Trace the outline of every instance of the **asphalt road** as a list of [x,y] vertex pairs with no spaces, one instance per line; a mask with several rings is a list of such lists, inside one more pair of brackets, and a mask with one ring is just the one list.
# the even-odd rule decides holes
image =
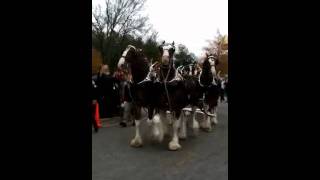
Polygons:
[[200,180],[228,180],[228,104],[220,104],[218,108],[218,118],[219,124],[215,126],[212,132],[205,132],[201,131],[197,136],[193,136],[192,130],[188,128],[188,138],[180,142],[182,149],[175,151],[168,151],[169,136],[161,144],[150,141],[147,137],[148,131],[146,122],[142,122],[142,137],[144,142],[144,146],[140,148],[134,148],[129,146],[129,142],[134,136],[135,131],[134,127],[121,128],[117,125],[102,128],[98,133],[93,133],[92,138],[92,179],[95,180]]

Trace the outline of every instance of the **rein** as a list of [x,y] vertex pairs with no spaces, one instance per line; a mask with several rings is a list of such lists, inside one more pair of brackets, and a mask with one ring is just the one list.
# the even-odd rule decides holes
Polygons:
[[[164,84],[167,97],[168,101],[169,107],[170,112],[172,112],[172,108],[170,99],[167,87],[167,80],[169,76],[172,66],[172,64],[170,63],[168,72],[165,79],[164,80]],[[161,68],[160,66],[160,70],[162,78],[164,78],[162,69]]]

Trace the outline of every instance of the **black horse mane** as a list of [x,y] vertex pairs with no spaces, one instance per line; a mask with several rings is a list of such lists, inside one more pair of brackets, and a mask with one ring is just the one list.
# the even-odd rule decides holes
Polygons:
[[136,83],[137,83],[143,80],[147,75],[149,71],[149,62],[148,60],[144,54],[141,50],[136,50],[135,52],[134,50],[133,56],[131,56],[129,60],[131,68],[131,72],[133,77],[133,81]]
[[211,85],[212,82],[214,77],[213,76],[212,72],[211,71],[211,66],[209,60],[208,62],[208,58],[206,58],[203,63],[202,68],[202,72],[200,77],[200,81],[204,86],[208,86]]

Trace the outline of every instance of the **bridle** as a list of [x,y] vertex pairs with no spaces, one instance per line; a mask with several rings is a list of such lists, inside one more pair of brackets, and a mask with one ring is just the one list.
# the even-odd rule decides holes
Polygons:
[[[164,45],[164,42],[160,47],[162,48],[162,52],[163,54],[163,50],[167,50],[169,53],[169,62],[168,69],[169,67],[167,74],[165,78],[164,77],[162,68],[160,66],[160,73],[162,77],[164,80],[164,85],[165,89],[168,102],[170,112],[172,112],[172,108],[169,94],[167,87],[167,80],[171,71],[172,68],[174,68],[173,65],[173,53],[170,57],[170,49],[172,48],[174,53],[175,50],[174,45],[169,44],[170,46],[170,48],[167,48],[163,49]],[[174,78],[170,81],[169,82],[169,83],[173,81],[174,80],[176,80],[176,75],[178,74],[175,74],[175,78]],[[164,46],[166,47],[169,45]],[[162,65],[161,65],[162,67],[164,66]]]

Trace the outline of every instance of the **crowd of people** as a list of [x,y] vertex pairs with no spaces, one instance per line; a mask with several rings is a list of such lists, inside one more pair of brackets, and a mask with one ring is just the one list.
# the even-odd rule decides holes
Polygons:
[[[108,65],[101,65],[98,73],[92,77],[92,105],[93,109],[92,114],[92,121],[95,132],[99,132],[98,131],[101,126],[101,122],[100,119],[111,118],[116,116],[120,116],[121,121],[119,122],[120,126],[125,127],[130,123],[130,124],[134,125],[134,121],[133,121],[130,113],[132,100],[130,94],[130,89],[129,82],[131,79],[130,73],[123,69],[117,69],[112,76]],[[220,102],[228,102],[224,99],[228,94],[228,78],[226,77],[220,79],[221,85],[221,89]]]
[[120,125],[125,127],[130,120],[130,97],[128,88],[128,80],[131,78],[129,73],[123,69],[119,69],[113,73],[113,76],[110,72],[109,65],[101,65],[98,73],[92,77],[92,99],[93,109],[92,120],[95,131],[97,132],[101,126],[100,119],[107,118],[111,118],[115,116],[120,116],[122,120],[121,119]]

